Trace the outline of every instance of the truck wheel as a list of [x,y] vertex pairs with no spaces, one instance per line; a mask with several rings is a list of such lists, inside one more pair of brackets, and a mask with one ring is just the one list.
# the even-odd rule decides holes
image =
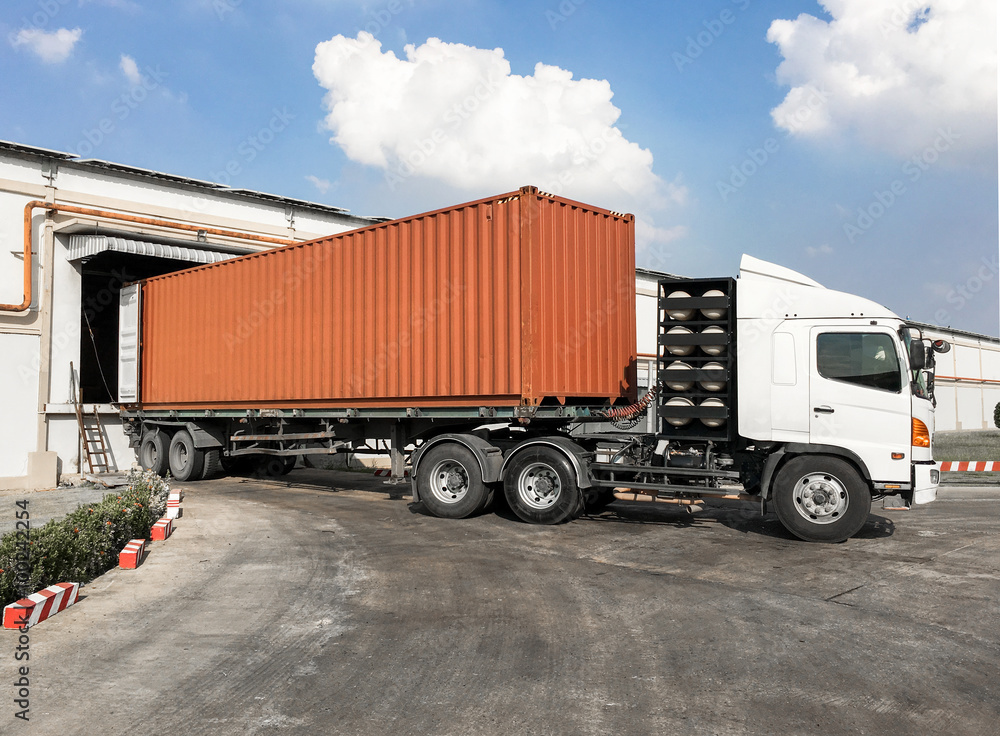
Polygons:
[[169,468],[173,477],[182,482],[200,479],[204,468],[204,452],[196,448],[191,434],[186,430],[180,430],[172,438],[169,448]]
[[549,447],[531,447],[517,454],[508,469],[504,481],[505,496],[511,509],[523,521],[540,524],[557,524],[578,517],[584,508],[584,497],[577,485],[575,472],[566,457]]
[[492,493],[484,483],[479,463],[473,453],[464,446],[454,443],[448,443],[433,447],[420,459],[417,474],[417,484],[420,498],[426,508],[436,517],[457,519],[468,517],[483,510],[492,501]]
[[264,478],[277,478],[290,472],[288,465],[288,458],[282,456],[264,455],[259,457],[254,464],[254,476]]
[[205,450],[204,457],[203,470],[199,478],[203,480],[213,478],[222,471],[221,450],[217,448]]
[[858,532],[867,520],[871,506],[871,495],[867,485],[851,464],[839,458],[824,456],[802,456],[791,459],[779,472],[772,490],[772,503],[783,526],[794,535],[806,541],[831,543],[844,541]]
[[139,464],[145,470],[150,470],[160,477],[164,476],[169,466],[168,461],[170,438],[166,433],[160,430],[150,430],[145,433],[141,441],[139,452]]

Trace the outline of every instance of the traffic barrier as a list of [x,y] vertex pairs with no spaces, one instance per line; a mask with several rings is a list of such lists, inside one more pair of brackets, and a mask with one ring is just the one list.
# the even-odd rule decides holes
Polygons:
[[172,520],[167,517],[163,517],[154,524],[151,529],[151,539],[154,541],[164,541],[172,534]]
[[145,549],[145,539],[133,539],[122,549],[119,555],[119,566],[123,569],[136,569],[141,562],[143,553]]
[[166,513],[165,518],[170,519],[178,519],[181,515],[181,492],[171,492],[168,496],[166,507]]
[[946,471],[979,472],[1000,472],[1000,461],[945,461],[940,463],[940,471]]
[[39,592],[10,604],[3,609],[3,627],[7,629],[16,629],[32,626],[63,610],[77,601],[79,592],[79,583],[59,583],[48,587]]

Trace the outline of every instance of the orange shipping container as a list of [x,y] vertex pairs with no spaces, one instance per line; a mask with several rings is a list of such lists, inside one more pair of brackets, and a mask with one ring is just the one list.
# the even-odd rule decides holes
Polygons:
[[600,404],[622,397],[635,400],[635,339],[634,217],[592,207],[524,187],[519,191],[146,280],[142,283],[142,321],[140,405],[150,409],[217,408],[430,407],[536,405],[547,399],[562,402]]

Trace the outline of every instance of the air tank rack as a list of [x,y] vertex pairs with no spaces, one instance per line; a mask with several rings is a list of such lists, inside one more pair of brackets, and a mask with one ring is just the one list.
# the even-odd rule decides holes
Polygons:
[[658,283],[658,378],[660,385],[657,410],[659,433],[671,438],[697,440],[732,441],[736,435],[736,288],[734,279],[663,279]]

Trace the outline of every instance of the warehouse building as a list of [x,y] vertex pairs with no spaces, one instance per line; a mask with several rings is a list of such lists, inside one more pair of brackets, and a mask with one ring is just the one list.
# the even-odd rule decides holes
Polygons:
[[97,412],[109,450],[109,470],[128,470],[134,459],[111,401],[117,400],[118,296],[123,283],[368,225],[382,220],[355,216],[343,209],[95,160],[81,160],[73,155],[0,141],[0,385],[4,421],[0,426],[0,489],[53,487],[61,476],[81,473],[81,436],[75,401],[81,398],[84,427],[93,430]]
[[[343,209],[95,160],[83,160],[69,154],[0,141],[0,362],[0,402],[5,420],[0,426],[0,489],[53,487],[61,477],[87,472],[80,436],[99,419],[108,448],[109,470],[127,470],[134,460],[112,402],[117,398],[118,310],[122,283],[369,225],[384,219],[352,215]],[[939,429],[992,427],[993,406],[1000,400],[1000,342],[995,338],[930,327],[928,333],[951,341],[956,349],[938,359]],[[636,273],[639,386],[648,387],[656,375],[656,284],[662,273],[640,269]]]

